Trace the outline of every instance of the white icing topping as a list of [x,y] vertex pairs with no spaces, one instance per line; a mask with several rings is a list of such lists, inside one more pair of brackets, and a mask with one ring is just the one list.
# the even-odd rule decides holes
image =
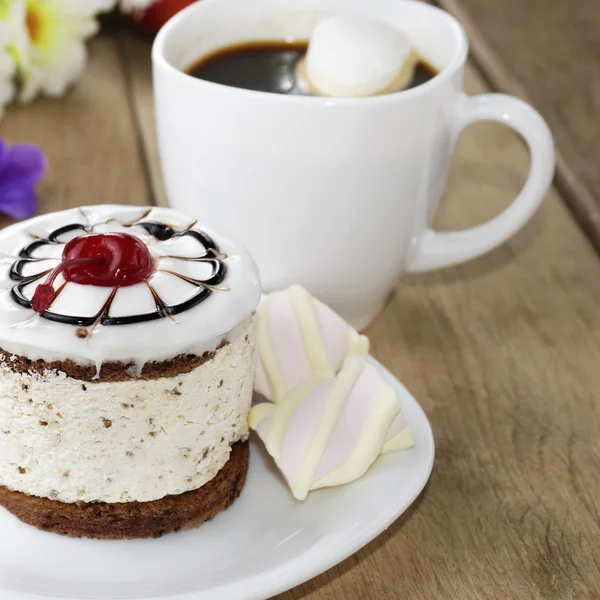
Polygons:
[[328,17],[319,22],[313,32],[305,60],[301,65],[298,73],[300,80],[305,79],[305,85],[316,94],[335,97],[361,97],[397,91],[405,87],[412,77],[416,60],[416,53],[412,50],[409,40],[397,29],[384,23],[365,18],[353,17]]
[[[242,246],[219,234],[207,226],[171,209],[105,205],[74,209],[42,216],[9,227],[0,232],[0,346],[9,352],[33,359],[54,360],[71,359],[78,363],[99,365],[110,360],[135,362],[138,369],[148,360],[165,360],[184,353],[200,354],[213,350],[240,324],[244,325],[260,301],[260,285],[256,265]],[[50,271],[58,264],[65,244],[74,237],[87,233],[120,232],[136,236],[145,243],[156,262],[156,271],[147,282],[118,288],[106,313],[106,317],[128,317],[156,312],[156,294],[168,309],[190,300],[203,291],[208,296],[196,305],[166,317],[140,323],[103,325],[98,323],[88,327],[88,337],[82,338],[75,336],[77,325],[52,321],[17,303],[10,292],[19,282],[10,276],[21,251],[37,240],[47,240],[53,231],[71,224],[86,227],[61,233],[54,243],[42,243],[30,249],[29,255],[37,261],[20,260],[20,275],[29,276]],[[100,313],[114,289],[68,282],[59,274],[54,284],[56,290],[66,283],[48,310],[54,314],[92,318]],[[218,260],[185,260],[211,255],[196,237],[186,234],[162,240],[140,226],[141,222],[159,223],[170,227],[177,232],[202,232],[210,236],[218,249]],[[220,262],[227,268],[224,279],[216,285],[199,285],[188,280],[210,281]],[[20,289],[25,301],[31,299],[38,285],[46,280],[45,275],[33,283],[24,282]]]

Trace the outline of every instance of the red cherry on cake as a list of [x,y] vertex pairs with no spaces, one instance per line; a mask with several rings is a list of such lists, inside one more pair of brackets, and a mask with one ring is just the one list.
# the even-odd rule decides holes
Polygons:
[[[150,276],[154,268],[154,262],[145,243],[135,236],[122,233],[106,233],[85,235],[73,239],[66,244],[62,257],[64,267],[63,274],[66,280],[80,284],[107,287],[124,287],[143,282]],[[84,260],[88,262],[75,262]]]
[[48,309],[54,299],[55,291],[53,287],[54,280],[62,271],[64,278],[68,281],[84,285],[93,285],[103,287],[122,287],[134,285],[147,280],[154,270],[154,261],[146,245],[137,237],[122,233],[106,233],[102,234],[89,234],[75,238],[66,244],[62,256],[62,261],[50,274],[47,280],[37,287],[32,299],[32,309],[40,314]]

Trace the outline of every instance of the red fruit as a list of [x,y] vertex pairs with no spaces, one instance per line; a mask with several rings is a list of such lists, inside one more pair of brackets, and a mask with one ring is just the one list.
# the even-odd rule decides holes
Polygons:
[[130,17],[138,26],[141,29],[148,34],[155,35],[168,20],[184,8],[192,4],[195,0],[158,0],[144,11],[133,12]]
[[[64,269],[64,276],[67,281],[83,284],[110,287],[116,286],[120,287],[133,285],[145,281],[150,275],[154,268],[154,262],[146,245],[137,237],[122,233],[106,233],[85,235],[72,239],[65,247],[63,253],[63,264],[73,260],[72,266],[67,265]],[[74,264],[83,260],[87,260],[88,264]]]
[[63,251],[61,263],[54,269],[45,282],[37,287],[32,300],[32,307],[34,311],[41,313],[48,309],[54,298],[53,282],[61,271],[66,280],[80,284],[107,287],[123,287],[133,285],[147,280],[154,270],[154,261],[145,244],[136,237],[121,233],[107,233],[105,234],[91,234],[78,237],[67,243]]

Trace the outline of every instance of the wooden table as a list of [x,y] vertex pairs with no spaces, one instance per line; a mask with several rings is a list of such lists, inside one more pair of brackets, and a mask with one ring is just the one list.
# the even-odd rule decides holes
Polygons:
[[[529,225],[502,248],[464,266],[405,280],[370,331],[374,354],[412,390],[431,419],[438,451],[431,481],[414,507],[368,547],[319,577],[281,596],[277,600],[450,599],[562,599],[600,597],[600,407],[600,260],[570,214],[557,190],[552,188],[543,207]],[[116,32],[93,40],[88,70],[74,90],[64,100],[41,100],[29,106],[12,107],[0,125],[0,134],[12,142],[34,141],[49,154],[50,170],[40,190],[42,212],[83,204],[110,202],[140,204],[165,203],[154,139],[148,43],[125,33]],[[474,225],[499,212],[522,186],[528,165],[527,153],[517,136],[495,124],[474,126],[461,140],[436,226],[443,229]],[[488,88],[472,65],[467,74],[468,91],[475,94]]]

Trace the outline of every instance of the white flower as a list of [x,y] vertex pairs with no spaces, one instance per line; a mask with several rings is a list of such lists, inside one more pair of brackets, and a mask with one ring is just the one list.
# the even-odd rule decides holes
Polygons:
[[6,104],[12,100],[14,93],[14,88],[13,79],[15,68],[14,60],[8,51],[9,33],[9,29],[7,23],[0,21],[0,119],[3,114],[3,109]]
[[12,0],[12,12],[10,20],[13,37],[12,52],[16,59],[21,86],[20,97],[24,102],[34,98],[40,91],[52,96],[62,95],[83,69],[86,61],[86,50],[84,41],[98,31],[98,24],[94,17],[98,11],[109,8],[112,3],[107,0]]
[[120,7],[122,11],[127,13],[144,11],[158,0],[120,0]]

